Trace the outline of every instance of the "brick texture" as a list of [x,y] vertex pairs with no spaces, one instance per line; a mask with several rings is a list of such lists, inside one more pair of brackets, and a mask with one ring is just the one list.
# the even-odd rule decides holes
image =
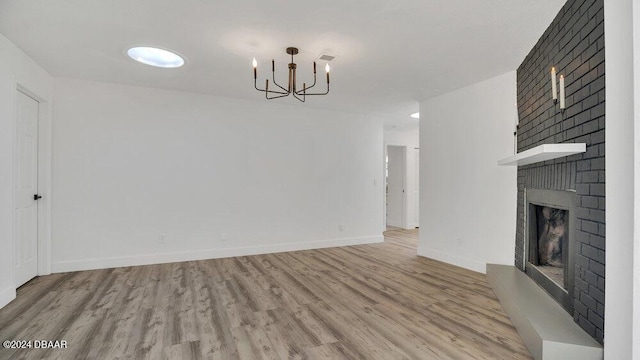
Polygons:
[[[519,122],[518,135],[518,153],[545,143],[587,143],[587,149],[585,153],[526,166],[518,167],[518,189],[517,224],[515,258],[517,266],[522,269],[524,240],[524,188],[576,191],[577,201],[575,237],[575,278],[574,319],[584,330],[602,344],[604,335],[605,233],[605,95],[604,0],[569,0],[562,9],[517,70],[517,87]],[[552,99],[550,72],[552,66],[556,67],[557,74],[565,76],[566,108],[563,113]]]

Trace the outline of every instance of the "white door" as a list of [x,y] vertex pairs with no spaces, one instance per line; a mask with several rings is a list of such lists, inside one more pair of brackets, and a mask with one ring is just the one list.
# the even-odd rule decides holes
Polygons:
[[405,178],[406,168],[405,159],[406,147],[394,146],[387,146],[388,165],[387,186],[387,218],[386,222],[388,226],[405,228],[405,216],[404,212],[405,204]]
[[17,108],[16,131],[14,153],[14,255],[15,262],[14,275],[15,286],[19,287],[37,275],[37,271],[38,207],[36,198],[38,179],[38,132],[39,102],[17,90]]
[[413,195],[414,203],[414,218],[413,222],[417,228],[419,225],[419,183],[419,175],[420,171],[419,160],[419,149],[414,149],[415,153],[414,160],[415,161],[414,166],[415,175],[414,182],[413,188],[414,187]]

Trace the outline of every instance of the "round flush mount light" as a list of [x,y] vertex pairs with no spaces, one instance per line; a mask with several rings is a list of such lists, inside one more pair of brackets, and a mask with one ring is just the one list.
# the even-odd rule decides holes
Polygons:
[[183,66],[185,62],[181,56],[171,51],[153,47],[134,47],[127,50],[127,55],[134,60],[147,65],[164,68],[177,68]]
[[420,115],[419,117],[419,112],[415,112],[415,113],[410,114],[410,118],[411,117],[415,119],[419,119]]

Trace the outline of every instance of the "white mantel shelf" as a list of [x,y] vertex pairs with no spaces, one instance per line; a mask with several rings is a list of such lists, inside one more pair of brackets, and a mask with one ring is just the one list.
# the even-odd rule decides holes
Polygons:
[[554,159],[562,157],[586,152],[586,143],[563,143],[559,144],[544,144],[500,160],[498,162],[498,166],[522,166]]

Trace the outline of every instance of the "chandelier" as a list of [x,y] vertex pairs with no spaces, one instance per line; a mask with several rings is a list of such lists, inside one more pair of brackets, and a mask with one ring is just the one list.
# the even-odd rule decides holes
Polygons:
[[261,89],[257,87],[257,61],[253,57],[254,86],[256,90],[264,92],[265,96],[268,100],[284,97],[291,95],[301,102],[305,102],[306,96],[319,95],[325,95],[329,93],[329,85],[330,79],[329,75],[330,69],[329,64],[325,65],[327,87],[325,92],[309,92],[309,89],[313,88],[316,84],[316,62],[313,62],[313,83],[309,86],[305,83],[302,84],[302,88],[298,90],[296,73],[297,65],[293,60],[294,55],[298,54],[298,49],[294,47],[288,47],[285,52],[291,56],[291,61],[288,65],[288,85],[284,87],[278,84],[275,80],[275,61],[272,59],[272,82],[277,88],[269,88],[269,79],[267,78],[265,82],[265,88]]

